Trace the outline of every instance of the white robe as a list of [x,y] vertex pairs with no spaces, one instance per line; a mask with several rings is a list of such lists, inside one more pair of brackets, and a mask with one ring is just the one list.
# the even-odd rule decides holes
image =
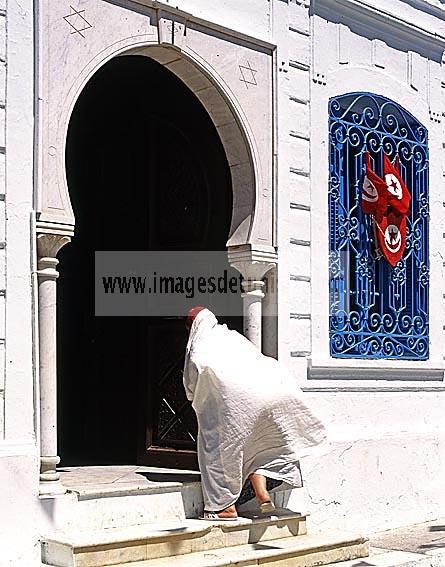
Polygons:
[[205,309],[198,314],[192,325],[186,351],[184,371],[184,387],[196,413],[199,427],[197,445],[205,508],[209,511],[220,511],[235,503],[248,476],[254,471],[270,478],[281,480],[292,486],[300,487],[300,473],[298,467],[298,459],[309,453],[311,448],[323,442],[326,437],[324,428],[321,422],[306,405],[301,391],[290,374],[273,359],[262,354],[248,339],[224,325],[219,325],[216,318],[209,310]]

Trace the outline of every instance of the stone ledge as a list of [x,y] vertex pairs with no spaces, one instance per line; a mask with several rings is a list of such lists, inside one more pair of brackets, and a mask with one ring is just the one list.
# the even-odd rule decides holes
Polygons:
[[[440,558],[431,557],[428,555],[423,555],[414,553],[395,550],[393,551],[371,548],[369,557],[367,558],[367,562],[374,567],[440,567],[445,565],[445,555]],[[360,563],[355,560],[343,561],[339,563],[330,563],[325,567],[360,567]]]
[[187,556],[168,557],[161,559],[154,559],[141,562],[121,563],[119,567],[226,567],[235,565],[241,567],[260,565],[264,567],[278,565],[282,567],[313,567],[341,561],[355,559],[369,556],[369,545],[367,539],[359,536],[344,532],[331,532],[327,534],[307,535],[279,540],[275,540],[272,545],[247,544],[228,549],[222,549],[209,552],[192,553]]
[[63,532],[58,532],[47,538],[44,538],[45,543],[56,543],[74,549],[85,549],[89,547],[94,547],[110,545],[122,542],[126,543],[144,540],[148,541],[175,537],[180,536],[187,536],[202,535],[208,533],[212,528],[213,524],[210,522],[205,522],[198,520],[185,520],[182,522],[160,523],[151,525],[147,524],[139,526],[131,526],[127,528],[111,528],[98,531],[92,531],[78,532],[71,535]]
[[181,470],[139,466],[91,466],[89,467],[66,467],[60,470],[62,483],[67,487],[69,493],[76,495],[79,501],[84,500],[136,495],[165,493],[179,491],[185,486],[197,486],[200,481],[200,473],[196,471]]
[[226,533],[240,531],[255,526],[265,528],[272,525],[282,525],[294,521],[305,521],[306,516],[283,509],[278,509],[274,515],[267,516],[255,515],[239,517],[237,521],[211,521],[195,519],[188,519],[181,522],[171,522],[133,526],[125,528],[112,528],[95,531],[77,532],[71,536],[63,532],[59,532],[48,538],[43,538],[47,542],[55,542],[59,544],[68,546],[74,549],[111,544],[121,542],[130,542],[143,540],[148,542],[153,540],[192,535],[202,535],[208,533],[211,529],[216,528]]
[[78,500],[99,499],[101,498],[137,495],[166,493],[181,490],[183,484],[178,482],[165,482],[161,483],[154,483],[150,485],[133,483],[120,483],[112,485],[105,484],[89,485],[75,489],[69,489],[68,492],[76,495]]
[[188,520],[148,525],[105,529],[94,531],[78,531],[74,530],[70,533],[58,532],[42,540],[42,556],[47,564],[59,567],[95,567],[101,565],[116,565],[127,562],[143,561],[217,550],[255,543],[303,537],[306,533],[306,517],[284,510],[277,510],[274,516],[262,516],[253,514],[249,517],[240,517],[238,521],[232,522]]

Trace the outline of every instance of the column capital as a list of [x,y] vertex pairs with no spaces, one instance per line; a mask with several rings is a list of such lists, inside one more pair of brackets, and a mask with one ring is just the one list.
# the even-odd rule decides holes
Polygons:
[[57,266],[59,261],[56,257],[61,248],[66,244],[70,242],[71,238],[65,235],[43,233],[37,235],[37,250],[38,254],[37,271],[39,278],[45,278],[56,279],[58,276]]
[[267,247],[261,248],[248,245],[228,247],[228,258],[230,265],[240,272],[246,282],[246,285],[255,286],[255,282],[260,283],[268,271],[276,267],[278,262],[278,258],[276,250],[272,247]]
[[50,258],[55,259],[58,253],[62,247],[71,241],[70,236],[58,234],[41,233],[37,235],[37,248],[39,261],[44,258]]
[[246,336],[260,351],[262,347],[262,301],[265,296],[264,290],[265,286],[263,279],[267,272],[277,266],[277,254],[275,248],[269,246],[261,247],[254,247],[250,245],[244,245],[242,246],[234,246],[228,248],[228,258],[230,265],[240,272],[243,278],[242,285],[243,289],[242,298],[243,298],[244,332]]

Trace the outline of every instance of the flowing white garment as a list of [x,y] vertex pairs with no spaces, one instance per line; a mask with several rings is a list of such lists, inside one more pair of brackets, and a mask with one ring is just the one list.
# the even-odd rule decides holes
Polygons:
[[247,338],[223,325],[219,325],[215,316],[206,308],[198,314],[193,323],[188,341],[184,369],[184,384],[187,396],[196,412],[199,429],[197,446],[205,508],[209,511],[219,511],[231,505],[238,499],[244,482],[251,473],[257,472],[271,478],[281,480],[293,486],[300,486],[300,473],[297,465],[298,459],[309,453],[311,448],[323,442],[326,438],[324,426],[306,405],[302,393],[289,373],[275,359],[262,355]]

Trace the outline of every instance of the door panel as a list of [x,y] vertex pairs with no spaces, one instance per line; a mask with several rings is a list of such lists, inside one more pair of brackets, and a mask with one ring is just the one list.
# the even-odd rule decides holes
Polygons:
[[195,413],[186,397],[182,377],[185,348],[187,337],[183,319],[168,319],[156,318],[151,321],[148,337],[149,343],[147,352],[149,360],[149,372],[151,379],[147,380],[145,391],[145,442],[139,455],[140,463],[178,468],[197,468],[196,449],[197,425]]

